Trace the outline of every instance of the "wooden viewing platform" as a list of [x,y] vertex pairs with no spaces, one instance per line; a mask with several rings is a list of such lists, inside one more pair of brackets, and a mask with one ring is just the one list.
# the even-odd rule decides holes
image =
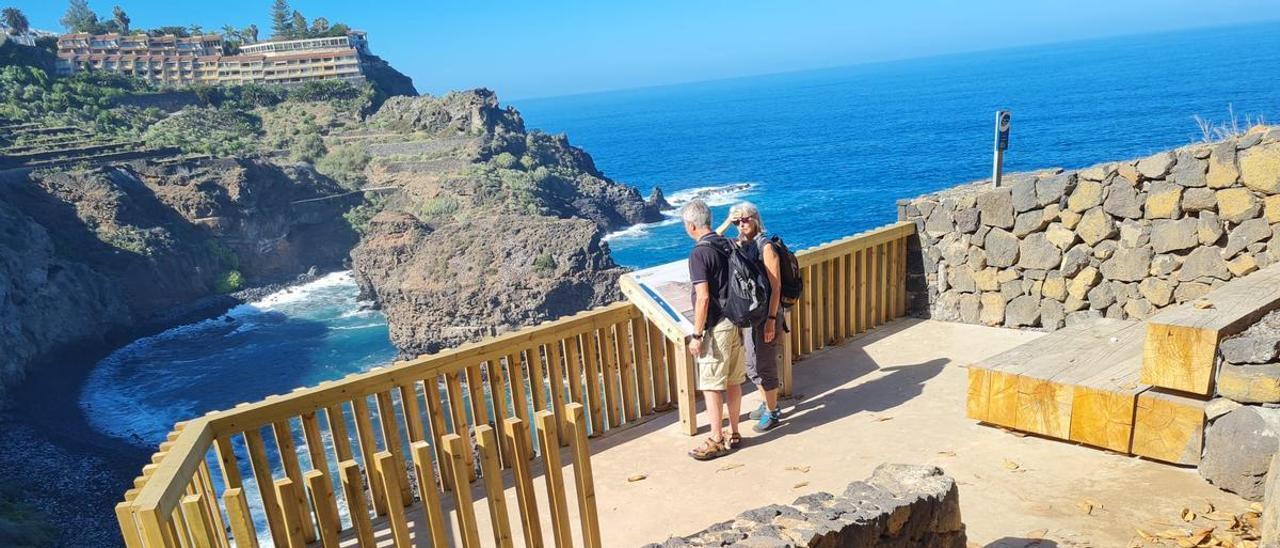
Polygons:
[[[659,417],[679,417],[679,431],[688,436],[699,432],[693,364],[678,333],[665,332],[631,302],[624,301],[407,361],[199,417],[177,425],[115,509],[126,546],[254,546],[261,537],[282,546],[338,545],[341,539],[360,539],[366,546],[376,534],[387,534],[400,546],[433,536],[442,544],[510,546],[521,535],[540,545],[548,537],[558,546],[603,546],[596,537],[628,531],[631,519],[595,520],[591,456],[613,436]],[[791,331],[780,376],[789,388],[793,383],[791,363],[894,320],[906,313],[906,249],[915,225],[898,223],[796,253],[806,281],[805,295],[790,312]],[[543,491],[534,487],[532,467],[542,466]],[[515,489],[515,504],[505,504],[497,493]],[[572,464],[573,474],[562,474],[560,458]],[[340,517],[339,508],[350,509],[353,520]],[[441,510],[452,500],[450,522]],[[562,445],[570,448],[572,457],[560,455]]]

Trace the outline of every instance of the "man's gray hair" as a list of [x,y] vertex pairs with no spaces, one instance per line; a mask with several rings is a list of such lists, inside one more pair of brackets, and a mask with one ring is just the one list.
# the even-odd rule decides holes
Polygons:
[[682,217],[683,221],[690,223],[696,228],[710,228],[712,221],[712,215],[710,210],[706,203],[699,199],[694,199],[686,204],[682,209]]

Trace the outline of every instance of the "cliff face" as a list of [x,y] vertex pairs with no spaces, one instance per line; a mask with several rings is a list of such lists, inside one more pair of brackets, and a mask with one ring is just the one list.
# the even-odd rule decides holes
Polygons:
[[379,132],[378,142],[367,147],[374,158],[368,170],[371,184],[399,188],[371,221],[361,242],[351,255],[361,288],[379,302],[388,317],[393,342],[405,353],[421,353],[605,304],[620,298],[615,281],[624,270],[613,263],[602,237],[606,231],[636,223],[661,220],[658,203],[646,203],[636,190],[605,178],[585,151],[570,145],[565,137],[527,131],[517,111],[500,107],[492,91],[478,90],[440,97],[390,98],[369,121]]
[[331,268],[339,266],[356,238],[340,215],[353,204],[350,198],[295,204],[290,202],[339,192],[335,184],[306,167],[284,168],[257,161],[228,159],[160,166],[143,164],[86,171],[8,175],[0,181],[0,392],[23,377],[26,365],[35,358],[69,344],[92,343],[133,329],[174,307],[208,295],[236,289],[240,284],[275,280],[303,272],[312,267]]

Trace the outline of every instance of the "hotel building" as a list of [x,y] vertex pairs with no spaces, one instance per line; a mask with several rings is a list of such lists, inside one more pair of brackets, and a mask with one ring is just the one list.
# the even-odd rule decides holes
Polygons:
[[360,54],[368,51],[365,32],[355,31],[345,36],[264,42],[241,47],[239,55],[225,55],[220,34],[189,37],[105,34],[101,35],[69,34],[59,38],[57,71],[60,76],[87,70],[113,72],[144,79],[157,84],[179,86],[198,84],[258,84],[291,85],[309,81],[338,79],[359,82],[364,80]]

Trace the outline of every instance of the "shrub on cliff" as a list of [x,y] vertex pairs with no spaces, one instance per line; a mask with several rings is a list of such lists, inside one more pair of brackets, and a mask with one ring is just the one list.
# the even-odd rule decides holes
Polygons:
[[252,114],[232,109],[187,108],[152,125],[143,136],[144,142],[153,147],[170,146],[179,148],[185,152],[228,156],[246,153],[254,149],[261,126],[260,120]]
[[334,179],[345,187],[355,189],[361,187],[365,182],[364,171],[372,158],[361,145],[338,145],[329,150],[316,164],[317,171]]
[[367,193],[364,201],[344,213],[343,217],[354,231],[362,235],[368,232],[369,224],[372,218],[385,207],[386,201],[385,196],[377,194]]
[[230,270],[221,275],[215,283],[215,291],[218,293],[230,293],[239,290],[243,285],[244,281],[241,273],[237,270]]

